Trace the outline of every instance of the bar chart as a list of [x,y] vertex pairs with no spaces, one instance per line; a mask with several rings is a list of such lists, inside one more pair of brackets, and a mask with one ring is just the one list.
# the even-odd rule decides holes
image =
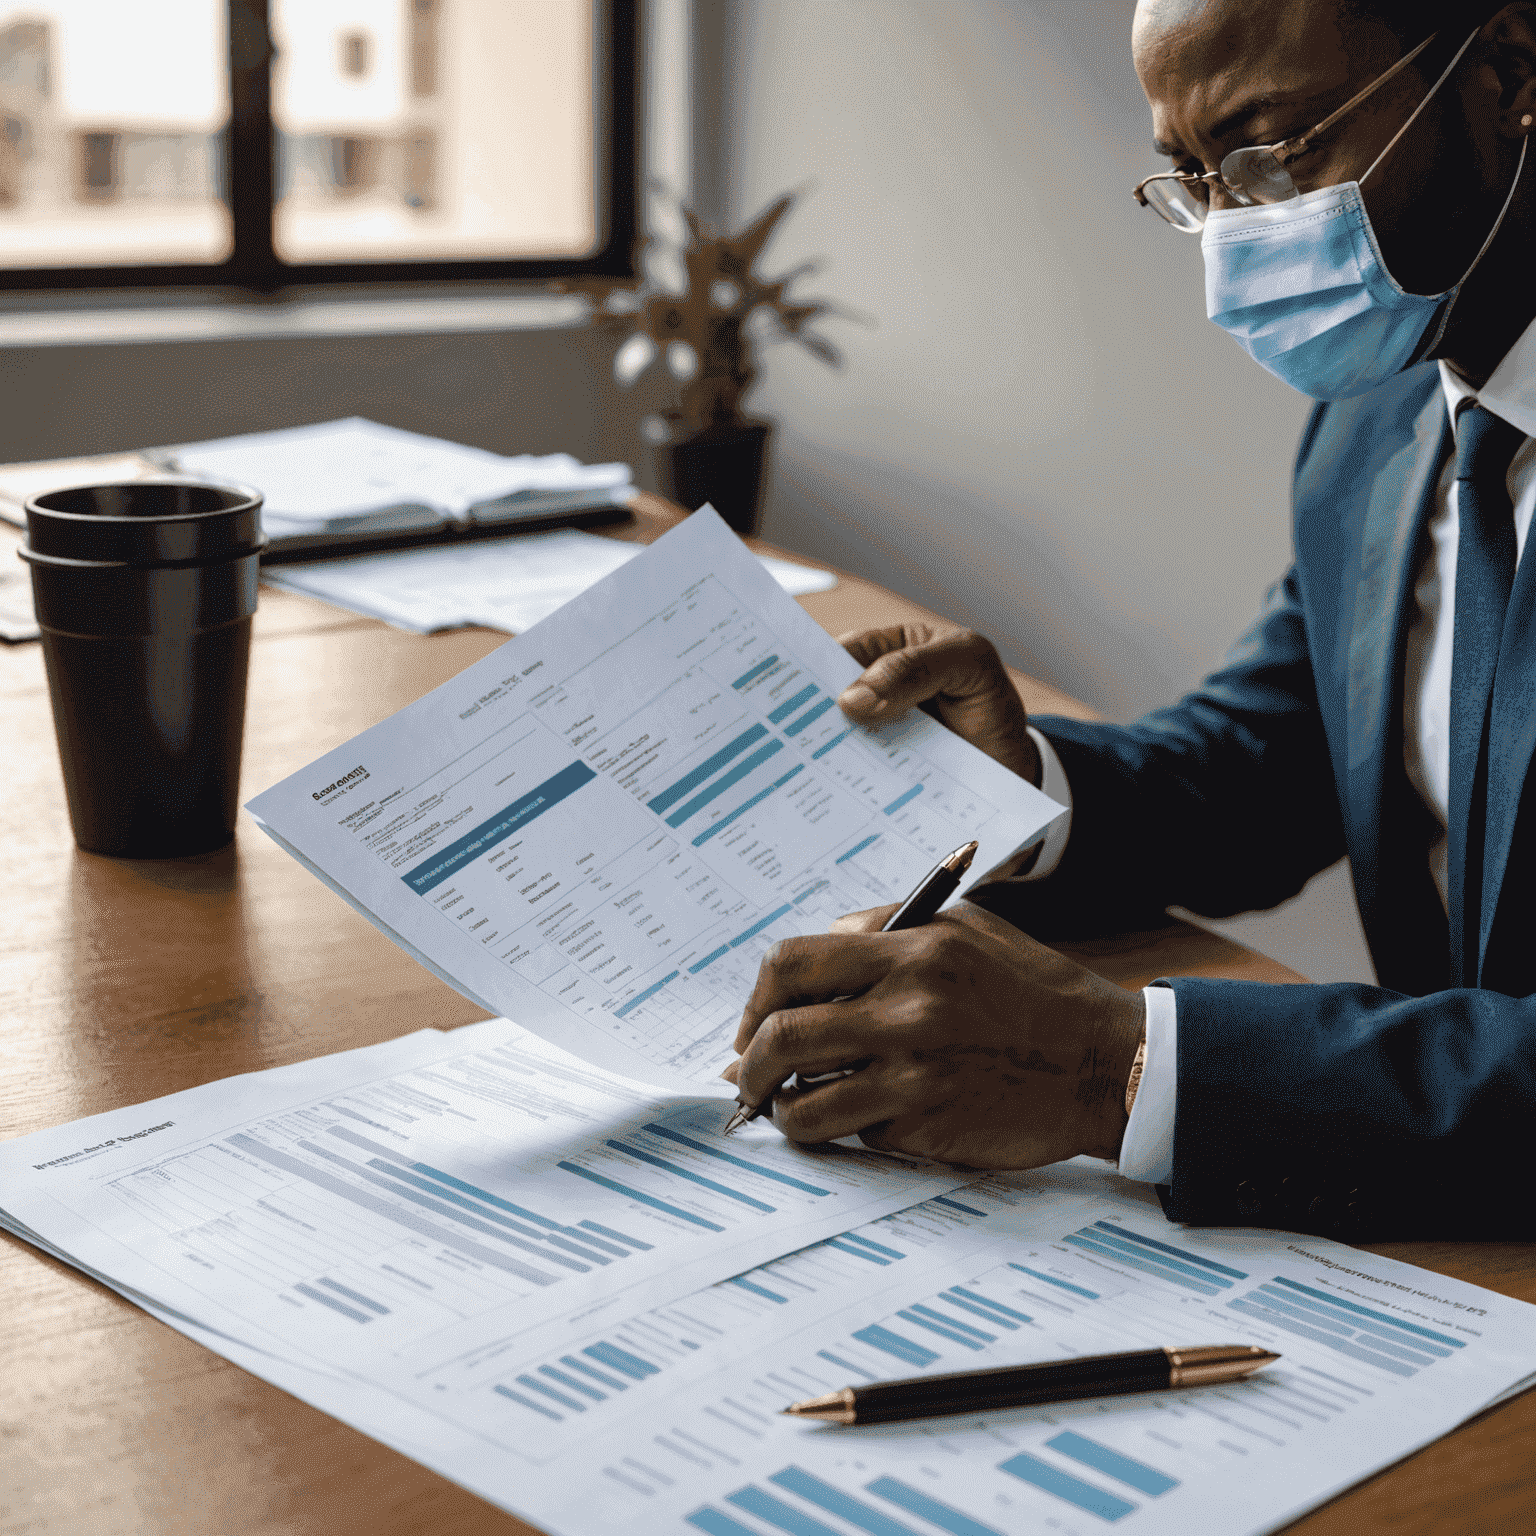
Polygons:
[[719,1133],[726,1113],[712,1102],[688,1101],[663,1113],[632,1086],[581,1064],[505,1022],[491,1021],[468,1032],[480,1049],[443,1046],[435,1059],[227,1131],[109,1182],[124,1219],[152,1232],[202,1288],[265,1326],[292,1322],[323,1352],[346,1357],[364,1333],[405,1359],[421,1348],[429,1360],[506,1309],[528,1324],[559,1316],[584,1294],[671,1294],[690,1265],[705,1284],[760,1260],[952,1185],[952,1176],[922,1179],[863,1154],[808,1155],[776,1136],[728,1141]]

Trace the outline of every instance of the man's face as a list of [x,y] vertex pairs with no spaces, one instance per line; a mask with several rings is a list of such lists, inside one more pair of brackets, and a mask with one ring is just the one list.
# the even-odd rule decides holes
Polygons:
[[[1383,72],[1421,39],[1403,43],[1384,26],[1352,17],[1338,0],[1140,0],[1133,38],[1135,66],[1152,109],[1155,146],[1181,169],[1215,171],[1226,154],[1239,147],[1270,144],[1306,132]],[[1430,295],[1458,281],[1491,225],[1502,190],[1491,124],[1471,120],[1488,116],[1474,68],[1457,70],[1365,187],[1365,199],[1388,269],[1405,290]],[[1408,119],[1472,27],[1470,22],[1443,29],[1425,55],[1348,115],[1290,168],[1301,192],[1359,179]],[[1216,192],[1213,207],[1236,206],[1224,193]]]

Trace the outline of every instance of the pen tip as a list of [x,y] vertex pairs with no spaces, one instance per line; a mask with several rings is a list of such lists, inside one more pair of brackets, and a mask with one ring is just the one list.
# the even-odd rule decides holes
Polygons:
[[739,1106],[732,1115],[725,1127],[722,1134],[726,1136],[731,1136],[742,1126],[747,1123],[751,1112],[745,1107]]

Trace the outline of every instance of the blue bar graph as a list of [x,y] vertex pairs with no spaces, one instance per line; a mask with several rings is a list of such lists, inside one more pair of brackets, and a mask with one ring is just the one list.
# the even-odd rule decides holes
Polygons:
[[873,1381],[879,1379],[867,1371],[845,1360],[841,1357],[825,1350],[819,1350],[818,1357],[827,1361],[856,1376],[862,1377],[865,1381]]
[[937,1353],[878,1325],[872,1325],[853,1333],[852,1337],[904,1362],[921,1367],[930,1364],[940,1358]]
[[577,1225],[582,1228],[592,1231],[641,1251],[652,1251],[653,1245],[644,1242],[590,1220],[580,1220]]
[[1135,1511],[1139,1506],[1072,1476],[1027,1453],[1020,1453],[999,1464],[999,1469],[1086,1512],[1110,1522],[1116,1521]]
[[768,735],[767,727],[757,722],[688,773],[646,802],[649,809],[656,813],[661,814],[708,779],[749,747]]
[[825,880],[819,880],[793,898],[796,906],[828,886],[829,882]]
[[860,1247],[852,1245],[840,1238],[833,1238],[826,1241],[824,1246],[828,1246],[881,1267],[889,1267],[891,1260],[879,1256]]
[[659,1368],[650,1362],[605,1341],[584,1348],[582,1352],[589,1357],[635,1380],[645,1380],[649,1375],[659,1374]]
[[735,948],[748,941],[780,918],[792,912],[792,904],[783,904],[729,941],[730,948]]
[[493,1385],[493,1389],[496,1393],[556,1422],[563,1422],[563,1415],[498,1383]]
[[898,1314],[902,1319],[916,1326],[960,1344],[974,1351],[978,1351],[984,1348],[982,1344],[949,1327],[933,1321],[912,1309],[903,1309]]
[[758,792],[731,812],[710,826],[702,833],[692,839],[692,845],[697,848],[725,829],[770,795],[788,783],[803,771],[804,764],[796,764],[791,770],[765,789]]
[[493,1267],[519,1276],[541,1286],[555,1285],[560,1278],[521,1262],[441,1227],[326,1172],[268,1146],[247,1134],[239,1133],[226,1139],[228,1144],[249,1155],[276,1166],[293,1175],[418,1234]]
[[1231,1288],[1234,1283],[1179,1260],[1165,1257],[1106,1232],[1089,1229],[1081,1234],[1111,1249],[1155,1262],[1160,1266],[1220,1288]]
[[854,1498],[797,1467],[791,1466],[771,1475],[768,1481],[842,1519],[872,1536],[915,1536],[912,1528],[887,1516],[861,1500]]
[[852,733],[851,728],[841,732],[811,753],[812,760],[818,760],[826,755],[848,738]]
[[714,1181],[656,1155],[617,1140],[609,1139],[605,1144],[612,1149],[764,1213],[773,1213],[776,1208],[751,1196]]
[[1325,1293],[1281,1277],[1275,1277],[1276,1284],[1328,1304],[1348,1314],[1356,1314],[1390,1325],[1394,1328],[1458,1349],[1465,1347],[1465,1341],[1410,1323],[1399,1321],[1385,1314],[1343,1299],[1330,1296]]
[[797,692],[794,696],[778,705],[770,711],[768,717],[774,724],[778,724],[798,710],[819,692],[817,685],[811,684]]
[[527,1389],[541,1394],[559,1403],[570,1411],[581,1413],[586,1411],[586,1405],[577,1399],[557,1390],[527,1374],[521,1374],[516,1379],[519,1384]]
[[643,1128],[649,1132],[726,1163],[739,1167],[760,1177],[772,1180],[815,1196],[828,1196],[830,1191],[733,1154],[719,1150],[657,1123],[647,1123]]
[[621,1392],[627,1390],[627,1383],[596,1369],[593,1365],[578,1360],[571,1355],[561,1357],[561,1363],[570,1369],[601,1382],[612,1390]]
[[608,1400],[608,1395],[566,1373],[548,1365],[538,1367],[540,1373],[589,1398],[599,1402]]
[[527,823],[562,801],[596,776],[595,770],[577,760],[445,848],[437,852],[400,878],[413,890],[424,895],[464,866],[499,844]]
[[696,963],[688,967],[690,975],[695,975],[717,960],[728,954],[730,947],[728,943],[718,947]]
[[737,1521],[706,1505],[686,1516],[684,1521],[710,1536],[758,1536],[757,1532],[752,1531]]
[[975,1217],[986,1218],[988,1213],[949,1197],[939,1196],[934,1198],[933,1203],[943,1205]]
[[1123,1266],[1133,1268],[1202,1295],[1214,1296],[1222,1294],[1216,1285],[1195,1281],[1151,1261],[1131,1256],[1103,1244],[1089,1241],[1078,1235],[1068,1235],[1063,1241],[1097,1256]]
[[836,702],[830,698],[824,698],[798,718],[783,728],[786,736],[795,736],[799,734],[830,710]]
[[883,1476],[866,1485],[867,1490],[940,1528],[954,1536],[1003,1536],[1002,1532],[891,1477]]
[[353,1289],[327,1277],[320,1277],[316,1283],[380,1315],[389,1315],[391,1309],[383,1304]]
[[757,677],[778,663],[780,657],[776,654],[772,654],[761,660],[735,680],[731,685],[733,689],[740,690]]
[[1073,1431],[1063,1431],[1047,1441],[1047,1446],[1061,1454],[1150,1496],[1159,1496],[1179,1486],[1179,1480],[1135,1459],[1125,1455]]
[[1022,1323],[1032,1322],[1032,1317],[1009,1306],[961,1286],[954,1286],[945,1295],[956,1299],[965,1298],[995,1313]]
[[726,1496],[728,1502],[792,1536],[842,1536],[822,1522],[801,1512],[781,1500],[754,1487],[749,1486]]
[[561,1161],[557,1166],[564,1170],[664,1213],[716,1232],[725,1231],[723,1227],[704,1218],[622,1184],[605,1176],[566,1161]]
[[1024,1265],[1009,1260],[1011,1267],[1036,1279],[1088,1299],[1099,1300],[1099,1294],[1074,1283],[1048,1275]]
[[914,1303],[912,1310],[925,1316],[939,1321],[951,1327],[985,1342],[996,1342],[997,1335],[980,1330],[971,1324],[954,1318],[925,1304]]
[[883,813],[888,816],[893,815],[922,792],[924,787],[921,783],[908,789],[895,800],[883,808]]
[[367,1323],[373,1320],[371,1315],[330,1296],[305,1283],[298,1283],[293,1287],[296,1291],[338,1313],[360,1323]]
[[877,833],[866,837],[838,857],[835,862],[839,864],[850,860],[877,841],[881,834]]
[[1159,1250],[1171,1256],[1232,1279],[1241,1280],[1249,1278],[1246,1272],[1240,1271],[1210,1259],[1107,1221],[1100,1220],[1094,1224],[1096,1228],[1136,1243],[1144,1247]]
[[770,759],[785,747],[784,741],[774,738],[727,772],[701,792],[685,802],[679,809],[666,818],[667,825],[676,828]]
[[1377,1350],[1364,1348],[1347,1338],[1318,1326],[1302,1323],[1259,1304],[1258,1298],[1234,1298],[1226,1303],[1229,1308],[1242,1314],[1256,1318],[1269,1326],[1325,1345],[1348,1358],[1368,1364],[1405,1378],[1416,1374],[1416,1368]]
[[623,1017],[641,1005],[677,978],[680,973],[674,970],[613,1011],[613,1017]]
[[779,1304],[787,1304],[788,1298],[783,1296],[741,1276],[736,1276],[727,1282],[747,1291]]
[[856,1233],[848,1232],[841,1235],[842,1240],[866,1247],[893,1260],[899,1260],[906,1257],[905,1253],[882,1244]]

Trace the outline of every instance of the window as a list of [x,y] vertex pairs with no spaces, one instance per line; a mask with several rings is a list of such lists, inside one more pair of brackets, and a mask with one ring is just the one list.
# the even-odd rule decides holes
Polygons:
[[630,273],[636,226],[636,0],[34,0],[0,0],[0,288],[231,285],[270,289],[293,283]]

